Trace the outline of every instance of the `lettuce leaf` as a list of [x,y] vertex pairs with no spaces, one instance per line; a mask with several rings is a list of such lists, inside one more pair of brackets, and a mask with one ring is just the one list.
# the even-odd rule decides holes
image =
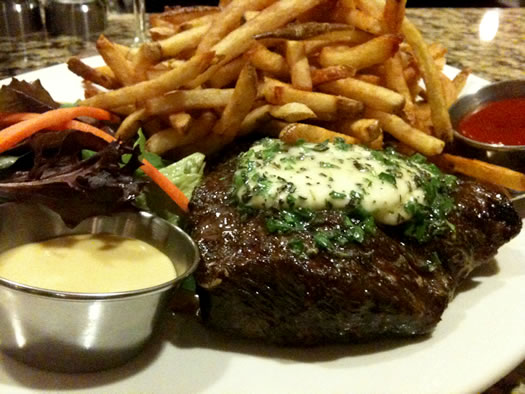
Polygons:
[[44,89],[39,80],[30,83],[25,81],[21,81],[13,78],[9,85],[2,86],[0,89],[0,112],[34,112],[41,113],[49,110],[58,108],[59,104],[53,100],[50,94]]
[[[202,180],[205,164],[205,156],[201,153],[197,152],[159,170],[162,173],[172,182],[190,199],[194,189]],[[154,184],[148,184],[140,195],[135,199],[135,205],[139,208],[153,213],[174,224],[180,224],[181,210],[159,187]]]

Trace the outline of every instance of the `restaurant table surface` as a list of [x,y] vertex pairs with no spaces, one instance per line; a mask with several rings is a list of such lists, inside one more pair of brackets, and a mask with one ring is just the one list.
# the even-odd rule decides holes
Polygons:
[[[469,67],[475,75],[491,81],[501,81],[511,79],[525,79],[525,8],[484,9],[476,8],[424,8],[419,9],[407,9],[407,15],[418,27],[428,42],[438,41],[447,48],[447,64],[459,68]],[[52,37],[43,33],[29,38],[12,40],[0,39],[0,79],[11,77],[23,73],[65,62],[71,56],[87,57],[97,54],[94,40],[87,42],[79,38],[64,36]],[[132,15],[109,15],[108,27],[103,33],[112,40],[127,45],[132,44],[134,35]],[[521,365],[489,389],[487,393],[505,393],[509,392],[525,394],[525,360]]]

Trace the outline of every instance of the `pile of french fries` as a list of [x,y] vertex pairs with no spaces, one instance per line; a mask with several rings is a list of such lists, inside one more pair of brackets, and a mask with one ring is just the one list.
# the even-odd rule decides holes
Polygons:
[[[456,156],[440,154],[453,136],[448,110],[466,83],[470,70],[463,70],[452,80],[442,74],[447,49],[436,43],[427,45],[418,30],[405,16],[405,0],[253,0],[221,0],[218,6],[174,7],[150,18],[152,41],[131,49],[100,36],[96,47],[106,63],[105,67],[91,68],[75,57],[68,62],[70,69],[84,79],[86,99],[80,104],[108,109],[124,117],[116,136],[122,140],[132,139],[141,127],[147,136],[147,150],[158,154],[179,157],[198,151],[208,154],[217,152],[237,138],[255,131],[291,142],[301,139],[314,142],[342,138],[349,143],[360,143],[375,149],[382,149],[384,141],[397,145],[398,149],[406,153],[419,152],[427,156],[438,156],[456,170],[493,182],[473,165],[465,166],[454,162]],[[525,188],[525,176],[499,181],[501,185],[515,189]]]

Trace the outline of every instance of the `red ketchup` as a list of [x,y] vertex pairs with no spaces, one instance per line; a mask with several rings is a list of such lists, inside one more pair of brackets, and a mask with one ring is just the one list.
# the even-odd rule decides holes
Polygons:
[[525,145],[525,97],[523,98],[514,98],[488,103],[479,109],[463,118],[459,124],[459,132],[470,139],[486,143],[510,145]]

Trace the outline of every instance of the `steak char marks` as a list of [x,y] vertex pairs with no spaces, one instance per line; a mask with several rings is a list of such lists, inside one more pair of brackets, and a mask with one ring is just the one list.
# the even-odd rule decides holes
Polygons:
[[[398,227],[379,226],[374,235],[369,235],[362,244],[352,243],[346,246],[344,258],[321,252],[309,258],[290,251],[288,244],[292,236],[268,234],[265,225],[265,213],[261,211],[252,216],[243,216],[235,206],[229,203],[229,194],[236,162],[234,158],[212,167],[191,199],[190,233],[199,246],[202,260],[196,274],[203,320],[209,326],[235,336],[256,339],[275,344],[307,346],[329,343],[368,340],[376,337],[421,335],[432,331],[458,286],[475,267],[488,261],[495,255],[499,247],[519,233],[522,223],[511,204],[497,189],[468,180],[461,180],[454,196],[456,208],[448,218],[457,230],[423,244],[407,239]],[[320,212],[320,219],[314,224],[323,230],[332,228],[340,222],[340,211],[327,211]],[[301,232],[298,236],[306,242],[311,241],[311,233]]]

